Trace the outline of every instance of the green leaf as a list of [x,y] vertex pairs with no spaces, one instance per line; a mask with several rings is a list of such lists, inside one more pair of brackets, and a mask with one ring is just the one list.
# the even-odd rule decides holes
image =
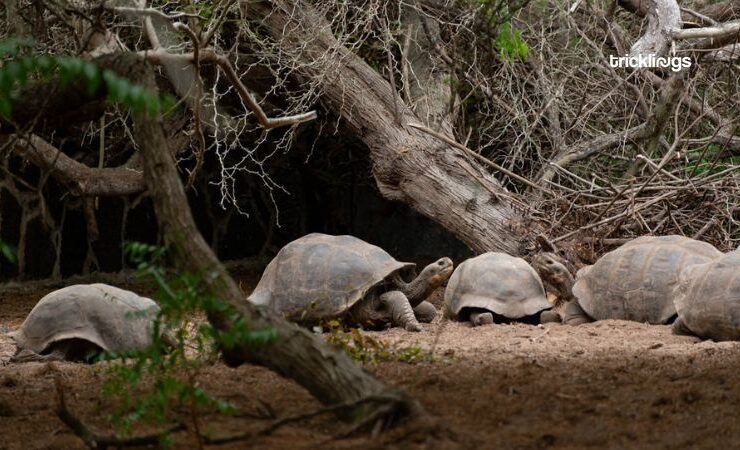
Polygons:
[[[15,247],[0,240],[0,253],[3,257],[14,265],[18,263],[17,250]],[[0,99],[0,113],[5,114],[3,102],[4,99]],[[9,102],[5,102],[7,104],[8,118],[10,113],[10,107]]]
[[35,41],[31,38],[25,37],[13,37],[0,41],[0,57],[8,56],[12,57],[16,56],[18,52],[21,47],[31,47],[35,45]]
[[0,96],[0,115],[5,118],[8,119],[12,118],[11,104],[9,100],[5,97],[4,96]]
[[519,59],[524,60],[528,55],[530,49],[522,37],[522,32],[514,28],[511,23],[507,22],[500,26],[496,40],[496,44],[503,58],[512,62]]
[[3,92],[8,92],[12,88],[15,83],[24,84],[26,79],[26,71],[22,64],[16,61],[12,61],[3,67],[3,71],[7,78],[4,82],[4,86]]
[[98,89],[100,85],[101,80],[101,76],[99,68],[95,65],[91,63],[85,63],[82,69],[85,78],[87,83],[87,92],[89,96],[93,96]]

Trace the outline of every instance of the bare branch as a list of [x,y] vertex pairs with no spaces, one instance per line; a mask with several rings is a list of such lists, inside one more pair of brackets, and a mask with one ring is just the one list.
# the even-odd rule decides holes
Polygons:
[[670,45],[673,31],[680,28],[681,18],[680,8],[675,0],[650,0],[650,6],[648,16],[649,20],[647,30],[643,35],[632,47],[630,51],[630,56],[648,55],[653,54],[657,56],[663,55],[668,49]]
[[184,18],[197,18],[202,20],[206,20],[206,18],[194,13],[187,13],[181,12],[169,14],[155,8],[144,8],[122,7],[110,7],[109,9],[120,13],[137,15],[147,17],[157,17],[169,20],[176,20]]
[[71,193],[78,196],[88,197],[95,196],[120,196],[140,193],[146,189],[142,173],[136,170],[121,168],[92,168],[74,160],[38,136],[31,135],[28,139],[17,135],[11,135],[1,138],[6,143],[10,143],[14,152],[44,170],[48,170],[53,177],[68,187]]
[[740,37],[740,20],[729,22],[717,26],[697,28],[681,29],[674,29],[670,35],[675,39],[691,39],[704,38],[725,39],[729,37],[737,36]]
[[[315,111],[278,118],[269,118],[246,86],[242,83],[231,62],[223,55],[210,48],[205,48],[200,51],[200,61],[214,63],[218,65],[224,72],[229,80],[236,89],[241,99],[246,105],[255,115],[259,123],[265,128],[269,129],[293,125],[314,120],[318,117]],[[176,54],[170,53],[160,48],[152,51],[139,52],[139,55],[152,63],[161,65],[168,61],[176,60],[194,63],[195,59],[195,53],[190,53]]]

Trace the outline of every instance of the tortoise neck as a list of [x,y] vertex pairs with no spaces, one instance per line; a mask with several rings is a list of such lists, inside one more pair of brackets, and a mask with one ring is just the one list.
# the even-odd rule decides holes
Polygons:
[[431,285],[429,278],[423,272],[407,284],[397,273],[395,277],[395,282],[399,290],[406,296],[413,307],[417,305],[430,295],[434,288]]
[[562,277],[553,287],[557,290],[560,303],[565,303],[574,300],[573,287],[575,282],[573,276],[567,271],[563,273]]

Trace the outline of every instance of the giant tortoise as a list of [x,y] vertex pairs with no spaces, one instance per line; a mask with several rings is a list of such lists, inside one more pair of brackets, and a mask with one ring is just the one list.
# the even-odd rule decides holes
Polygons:
[[387,325],[398,326],[410,331],[421,331],[419,320],[429,322],[437,315],[434,306],[424,300],[451,275],[454,266],[449,258],[442,258],[424,268],[421,273],[410,281],[406,281],[412,274],[416,265],[397,261],[382,249],[352,236],[336,236],[317,233],[311,233],[284,246],[267,267],[254,291],[247,299],[253,303],[267,306],[290,320],[310,324],[333,318],[343,318],[347,322],[375,328]]
[[525,260],[502,253],[488,252],[467,260],[460,264],[451,276],[445,291],[445,306],[444,313],[447,318],[470,322],[474,326],[494,323],[494,314],[507,319],[535,318],[537,314],[551,307],[545,295],[543,285],[537,273]]
[[60,360],[91,361],[92,357],[103,352],[127,352],[145,348],[153,343],[154,321],[159,311],[157,304],[151,299],[139,296],[132,292],[105,284],[81,284],[66,287],[52,292],[45,296],[36,304],[19,329],[9,334],[14,340],[18,348],[17,353],[11,358],[12,362]]
[[693,265],[707,263],[718,258],[723,254],[710,244],[681,236],[673,235],[660,237],[648,236],[637,238],[604,255],[593,265],[584,267],[577,272],[575,282],[557,256],[551,253],[543,253],[534,257],[532,263],[544,281],[566,293],[569,301],[562,310],[562,322],[574,325],[595,320],[617,319],[660,324],[670,322],[676,314],[673,298],[673,290],[677,283],[682,270]]
[[679,283],[674,292],[678,317],[673,326],[674,334],[690,334],[717,341],[740,340],[740,252],[733,251],[709,263],[687,267],[681,274]]

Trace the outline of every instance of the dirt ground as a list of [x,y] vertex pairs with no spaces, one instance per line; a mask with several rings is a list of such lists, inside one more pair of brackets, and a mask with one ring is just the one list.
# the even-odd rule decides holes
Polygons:
[[[366,368],[386,382],[401,387],[419,400],[435,420],[424,424],[409,423],[376,438],[335,439],[344,428],[333,416],[323,415],[307,421],[287,425],[268,435],[256,435],[268,422],[250,416],[255,410],[269,408],[280,418],[321,408],[318,402],[296,384],[259,367],[246,365],[233,369],[218,363],[203,370],[198,384],[212,394],[236,404],[242,413],[231,416],[204,414],[199,423],[204,434],[221,438],[254,429],[254,437],[208,448],[513,448],[518,449],[541,448],[567,449],[588,448],[736,448],[740,443],[740,343],[717,343],[672,335],[669,327],[609,320],[575,327],[556,325],[537,326],[518,324],[472,328],[465,324],[436,321],[417,334],[395,329],[366,334],[398,348],[417,346],[433,352],[433,360],[414,364],[396,361],[367,364]],[[55,415],[54,376],[62,378],[70,410],[99,432],[112,433],[105,418],[111,402],[101,391],[106,372],[104,366],[54,362],[53,367],[42,363],[10,364],[6,361],[15,349],[7,337],[0,335],[0,449],[84,449],[84,444]],[[0,293],[0,327],[16,329],[39,298],[55,287],[47,286],[34,289],[8,289]],[[173,448],[193,448],[196,443],[192,435],[185,431],[172,434]],[[243,285],[248,291],[257,276],[245,276]],[[439,303],[442,292],[437,292],[434,299]]]

